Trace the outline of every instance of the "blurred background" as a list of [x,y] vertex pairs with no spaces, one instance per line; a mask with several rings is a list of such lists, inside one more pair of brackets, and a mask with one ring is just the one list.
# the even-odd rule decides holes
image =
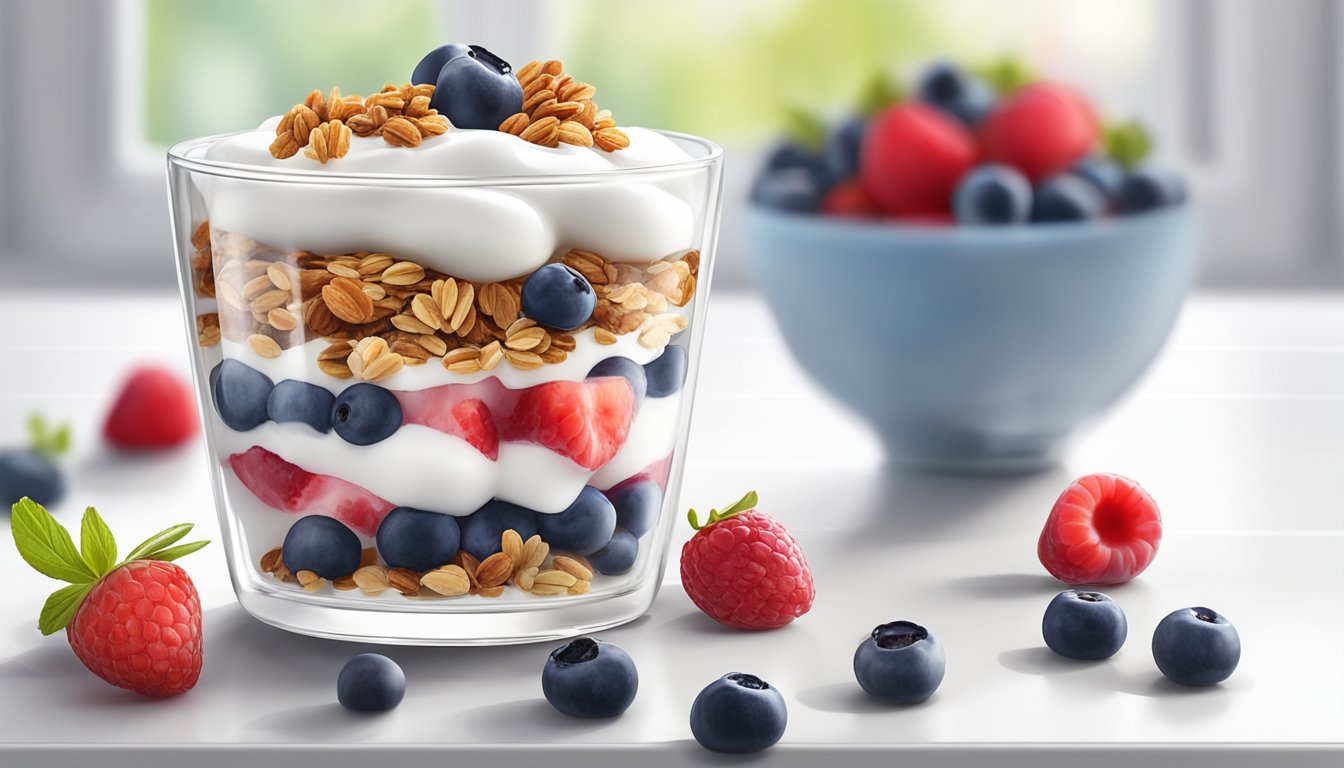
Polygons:
[[0,77],[10,110],[0,125],[0,281],[9,286],[58,283],[170,290],[174,280],[162,166],[166,146],[189,137],[252,127],[319,86],[364,93],[388,81],[403,82],[424,52],[449,39],[483,43],[517,65],[535,57],[560,57],[580,78],[600,85],[600,99],[623,123],[683,130],[714,138],[730,151],[719,287],[751,289],[738,262],[736,213],[764,148],[779,131],[789,105],[840,116],[875,69],[907,76],[932,57],[951,57],[975,66],[1011,54],[1042,74],[1074,83],[1093,96],[1106,118],[1140,118],[1157,138],[1157,156],[1186,173],[1206,220],[1201,285],[1222,288],[1323,289],[1344,286],[1344,232],[1337,214],[1344,184],[1341,120],[1344,66],[1338,53],[1344,13],[1333,0],[807,0],[682,0],[672,3],[584,0],[453,2],[446,0],[231,0],[3,0],[0,4]]

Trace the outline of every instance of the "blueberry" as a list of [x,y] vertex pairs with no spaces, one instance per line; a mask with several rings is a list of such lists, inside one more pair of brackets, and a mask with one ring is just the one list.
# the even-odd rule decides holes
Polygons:
[[632,533],[618,527],[607,544],[599,550],[587,556],[589,561],[597,572],[607,575],[617,575],[627,573],[632,567],[637,558],[639,546],[638,540]]
[[332,425],[332,413],[335,397],[331,392],[320,386],[296,380],[284,380],[275,385],[267,399],[267,411],[270,419],[278,423],[291,422],[305,423],[317,431],[324,434],[330,432]]
[[65,494],[65,482],[59,467],[46,455],[35,450],[25,449],[0,450],[0,511],[8,512],[15,503],[26,497],[43,506],[52,506],[59,502]]
[[1150,166],[1146,166],[1128,173],[1121,182],[1116,198],[1118,212],[1125,214],[1142,212],[1180,203],[1186,199],[1186,190],[1183,180],[1176,174],[1166,169]]
[[233,430],[241,432],[251,430],[269,420],[267,401],[275,384],[269,377],[239,361],[225,358],[210,374],[211,391],[217,411],[222,421]]
[[617,356],[604,359],[598,363],[589,371],[587,378],[594,378],[620,376],[625,378],[629,381],[635,396],[635,402],[638,403],[644,399],[647,389],[647,380],[645,371],[643,367],[629,358]]
[[970,127],[976,126],[993,105],[994,93],[983,81],[949,62],[937,62],[928,67],[921,75],[916,86],[917,99],[940,110]]
[[662,398],[676,393],[684,383],[687,371],[687,354],[685,349],[678,345],[668,345],[660,356],[644,366],[647,380],[647,396],[653,398]]
[[320,515],[309,515],[299,519],[290,528],[283,542],[282,559],[286,567],[292,572],[309,570],[326,579],[333,580],[349,576],[361,566],[362,546],[359,538],[352,530],[336,519]]
[[1070,167],[1068,172],[1085,180],[1101,191],[1108,201],[1116,200],[1124,175],[1124,171],[1117,163],[1107,158],[1093,155],[1085,157],[1079,160]]
[[823,147],[822,156],[824,162],[827,180],[833,183],[853,177],[858,173],[860,150],[867,127],[867,121],[861,117],[854,116],[844,120],[831,130]]
[[347,442],[357,445],[370,445],[386,439],[398,430],[402,423],[403,415],[400,403],[396,397],[386,389],[370,383],[359,383],[349,387],[336,397],[331,412],[331,420],[338,435]]
[[813,213],[819,208],[823,192],[821,185],[811,171],[796,166],[767,172],[758,179],[753,188],[752,200],[763,207],[800,213]]
[[540,267],[528,277],[521,290],[521,304],[523,313],[541,325],[560,330],[572,330],[586,322],[591,316],[596,304],[596,295],[588,281],[576,271],[566,265],[555,263]]
[[855,675],[861,687],[874,698],[897,704],[915,704],[928,699],[940,685],[945,671],[945,656],[941,645],[933,634],[924,627],[909,621],[897,621],[877,626],[855,652],[853,663]]
[[420,572],[431,570],[450,562],[459,548],[461,536],[458,521],[454,516],[405,507],[397,507],[388,513],[377,529],[376,542],[379,554],[388,565]]
[[460,47],[446,53],[450,57],[442,65],[435,82],[436,87],[430,106],[440,112],[457,128],[495,130],[508,117],[521,111],[523,102],[522,88],[512,71],[510,64],[481,46],[470,45],[464,53]]
[[645,535],[655,524],[663,502],[662,490],[656,482],[646,479],[641,479],[624,484],[613,491],[609,492],[609,497],[615,509],[617,524],[626,529],[637,538]]
[[1204,686],[1217,684],[1229,678],[1239,663],[1241,646],[1237,630],[1225,616],[1205,607],[1192,607],[1175,611],[1164,618],[1158,625],[1153,635],[1152,648],[1154,659],[1161,672],[1170,680],[1183,685]]
[[721,753],[745,753],[761,751],[775,744],[783,735],[787,722],[787,711],[784,699],[778,690],[754,675],[734,672],[723,676],[703,689],[693,703],[690,714],[690,725],[694,737],[704,748]]
[[411,79],[412,84],[419,85],[425,84],[434,85],[437,81],[444,65],[451,59],[471,54],[469,46],[459,43],[451,43],[436,48],[424,57],[415,67]]
[[828,175],[826,161],[820,153],[796,142],[786,141],[775,145],[767,154],[762,174],[788,168],[804,169],[819,185]]
[[956,188],[953,198],[953,209],[957,223],[965,225],[1001,225],[1025,222],[1031,212],[1032,192],[1029,182],[1021,173],[1009,166],[997,164],[985,164],[974,169],[965,175]]
[[1050,649],[1059,655],[1078,660],[1098,660],[1108,658],[1116,653],[1124,643],[1127,635],[1127,620],[1119,605],[1107,595],[1089,591],[1067,590],[1060,593],[1050,602],[1044,614],[1042,629],[1045,642]]
[[394,661],[383,655],[372,653],[365,653],[354,656],[342,667],[337,679],[337,697],[340,704],[350,710],[373,712],[390,710],[399,705],[405,695],[406,679],[403,671]]
[[524,507],[498,500],[492,500],[460,522],[461,528],[461,547],[480,561],[501,550],[501,536],[505,530],[514,529],[524,541],[537,533],[536,513]]
[[553,550],[588,555],[603,548],[612,538],[616,523],[616,512],[611,502],[596,488],[585,486],[574,501],[560,513],[538,515],[538,532]]
[[638,674],[634,662],[625,651],[615,645],[582,637],[556,649],[550,654],[542,672],[542,687],[545,698],[558,712],[575,717],[588,718],[607,718],[622,714],[634,700],[638,686]]
[[1106,201],[1101,192],[1089,182],[1069,174],[1062,174],[1044,182],[1035,191],[1031,214],[1031,221],[1041,223],[1079,221],[1098,218],[1106,211]]

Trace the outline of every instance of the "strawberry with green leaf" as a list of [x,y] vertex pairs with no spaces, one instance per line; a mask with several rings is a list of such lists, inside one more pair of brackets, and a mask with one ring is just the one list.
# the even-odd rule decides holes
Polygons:
[[152,698],[170,697],[190,690],[199,678],[202,661],[202,634],[200,600],[190,576],[172,561],[203,548],[207,541],[178,544],[194,526],[179,523],[138,545],[120,562],[114,535],[93,507],[88,507],[81,522],[80,545],[77,550],[69,532],[40,505],[26,497],[13,506],[11,520],[15,543],[22,558],[40,573],[70,584],[54,592],[43,606],[37,627],[46,636],[63,629],[75,654],[89,670],[111,684]]
[[30,497],[46,505],[57,504],[65,494],[65,482],[56,459],[69,450],[70,430],[68,424],[52,429],[41,415],[33,414],[28,421],[29,447],[0,450],[0,509],[4,509],[24,497]]

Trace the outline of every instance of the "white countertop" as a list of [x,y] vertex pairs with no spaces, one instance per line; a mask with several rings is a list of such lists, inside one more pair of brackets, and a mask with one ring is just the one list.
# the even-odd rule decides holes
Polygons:
[[[21,563],[0,520],[0,765],[100,765],[237,765],[264,760],[295,766],[475,765],[476,757],[551,766],[760,762],[801,767],[841,753],[845,763],[1002,766],[1128,765],[1141,758],[1223,766],[1341,765],[1344,748],[1344,296],[1201,296],[1193,298],[1167,351],[1134,393],[1077,444],[1064,468],[1026,477],[974,478],[904,474],[885,468],[874,436],[818,393],[788,357],[762,305],[723,293],[714,300],[680,507],[722,505],[754,486],[765,510],[790,524],[812,564],[819,595],[812,613],[779,632],[743,633],[722,628],[697,612],[676,583],[675,566],[650,615],[602,636],[628,649],[640,668],[640,695],[625,716],[609,722],[573,721],[552,712],[540,695],[540,669],[552,644],[494,648],[383,648],[406,669],[409,693],[399,709],[381,716],[354,716],[334,703],[335,673],[360,646],[290,635],[250,619],[234,602],[219,545],[186,560],[205,604],[206,661],[199,687],[178,699],[151,703],[107,686],[84,671],[61,637],[42,638],[34,628],[39,606],[55,584]],[[105,401],[126,365],[151,357],[184,367],[183,333],[176,297],[0,295],[0,437],[12,442],[34,408],[77,425],[70,497],[56,512],[69,525],[91,503],[110,520],[123,545],[183,519],[212,539],[218,530],[200,446],[158,459],[123,459],[100,451],[96,438]],[[1139,479],[1163,507],[1167,535],[1154,565],[1135,583],[1110,590],[1130,617],[1130,641],[1111,662],[1089,665],[1058,660],[1041,646],[1040,614],[1060,585],[1045,574],[1035,557],[1036,536],[1055,497],[1074,476],[1090,471],[1115,471]],[[733,669],[755,673],[783,690],[791,718],[782,742],[765,754],[731,760],[702,751],[691,740],[686,714],[698,688]],[[948,672],[940,691],[923,706],[891,710],[865,698],[849,667],[854,647],[875,624],[900,617],[927,624],[947,647]],[[1245,645],[1241,665],[1229,682],[1211,689],[1184,689],[1162,680],[1147,649],[1153,626],[1170,609],[1205,603],[1233,619]],[[674,553],[691,531],[679,525]]]

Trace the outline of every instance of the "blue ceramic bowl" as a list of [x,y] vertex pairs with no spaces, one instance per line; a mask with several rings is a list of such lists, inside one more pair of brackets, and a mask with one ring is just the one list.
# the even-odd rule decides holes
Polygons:
[[892,462],[916,468],[969,472],[1028,471],[1057,462],[1070,435],[1109,406],[1137,380],[1158,353],[1174,324],[1196,268],[1199,233],[1191,204],[1172,209],[1092,223],[1040,225],[1005,228],[916,228],[792,214],[753,207],[746,216],[748,252],[754,279],[772,309],[790,349],[811,376],[838,399],[869,420],[882,436]]

